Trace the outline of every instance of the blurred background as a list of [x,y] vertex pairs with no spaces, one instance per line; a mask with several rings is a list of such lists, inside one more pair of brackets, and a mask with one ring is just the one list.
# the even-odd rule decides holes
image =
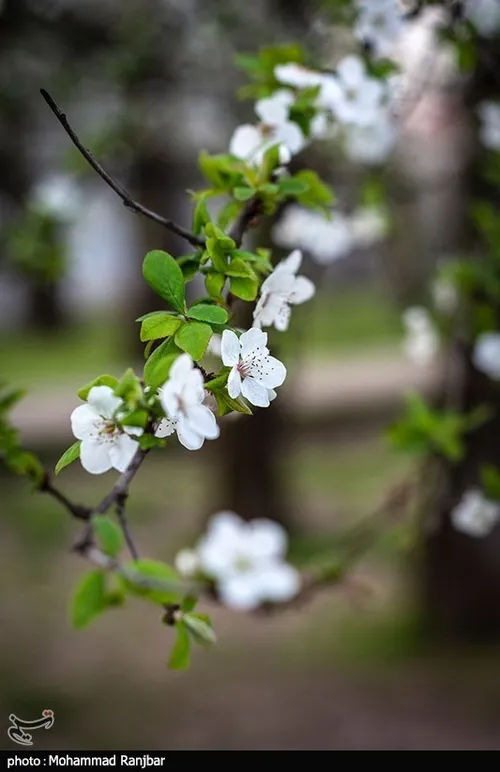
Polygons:
[[[238,101],[234,93],[245,77],[232,65],[235,53],[252,53],[261,46],[297,40],[328,64],[354,46],[341,28],[324,26],[316,15],[317,4],[293,0],[126,0],[0,0],[0,377],[29,391],[13,415],[26,441],[51,467],[72,440],[68,415],[78,402],[75,389],[105,371],[119,376],[128,365],[143,366],[136,317],[158,306],[140,275],[145,251],[160,247],[180,256],[186,246],[166,231],[128,211],[78,155],[39,95],[41,86],[52,93],[88,147],[140,202],[189,226],[189,198],[184,191],[204,184],[195,164],[200,149],[224,153],[235,125],[253,119],[251,102]],[[188,674],[167,670],[172,631],[160,625],[156,609],[137,604],[105,616],[83,633],[72,631],[67,620],[68,597],[83,567],[69,550],[77,530],[61,508],[0,468],[1,642],[0,747],[13,747],[7,736],[8,714],[34,720],[45,707],[55,711],[55,727],[34,737],[36,749],[431,749],[497,748],[500,680],[496,649],[435,645],[421,625],[419,566],[406,528],[395,528],[362,563],[352,582],[318,595],[309,605],[267,618],[241,616],[210,608],[220,644],[212,651],[197,651]],[[384,189],[386,227],[368,227],[342,251],[334,239],[319,261],[307,255],[302,270],[317,282],[317,297],[295,311],[289,332],[271,336],[273,351],[286,361],[289,374],[281,402],[251,418],[226,419],[220,440],[193,454],[174,442],[140,469],[129,499],[129,516],[144,554],[171,562],[178,549],[195,540],[208,516],[224,507],[247,517],[271,517],[285,524],[291,535],[291,557],[303,558],[320,546],[334,545],[337,532],[375,511],[392,487],[412,477],[415,463],[390,449],[383,430],[400,411],[406,391],[417,389],[433,395],[440,385],[441,362],[416,362],[404,355],[401,311],[428,298],[432,268],[463,250],[468,167],[473,153],[472,122],[460,76],[425,24],[415,21],[399,59],[413,89],[395,151],[383,170],[350,165],[332,145],[304,152],[295,163],[313,167],[336,189],[339,211],[351,216]],[[111,485],[112,474],[90,479],[77,463],[64,471],[60,484],[77,500],[96,503]],[[272,242],[272,227],[257,238]],[[189,291],[201,295],[204,289],[193,282]]]

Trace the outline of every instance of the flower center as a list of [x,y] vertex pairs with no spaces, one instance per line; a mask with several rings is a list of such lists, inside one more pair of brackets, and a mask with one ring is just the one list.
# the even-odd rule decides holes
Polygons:
[[261,134],[264,138],[268,138],[274,136],[275,132],[275,127],[271,125],[267,124],[261,124],[260,126],[260,130]]
[[237,370],[242,378],[248,377],[250,373],[251,366],[251,362],[245,361],[240,361],[237,366]]
[[238,556],[235,561],[235,566],[236,570],[240,573],[247,573],[252,570],[253,566],[251,561],[247,558],[243,556]]

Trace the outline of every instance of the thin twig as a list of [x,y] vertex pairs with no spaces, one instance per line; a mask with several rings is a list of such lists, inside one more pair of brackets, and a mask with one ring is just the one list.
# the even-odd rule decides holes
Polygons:
[[111,491],[101,502],[94,511],[95,514],[103,514],[108,511],[111,506],[119,501],[123,497],[128,496],[128,489],[132,480],[142,464],[149,451],[148,449],[139,449],[136,452],[125,472],[123,472],[118,480],[113,487]]
[[132,536],[125,514],[125,507],[127,498],[127,494],[123,494],[117,499],[116,512],[127,546],[131,555],[134,560],[139,560],[140,556]]
[[48,92],[44,89],[40,89],[41,95],[78,150],[89,164],[106,183],[120,198],[126,207],[145,216],[161,225],[186,240],[195,247],[203,246],[204,240],[171,220],[144,206],[133,199],[124,187],[120,184],[108,173],[83,144],[63,113]]
[[92,511],[90,508],[72,502],[60,491],[56,488],[52,482],[49,474],[47,473],[39,487],[39,490],[50,495],[66,508],[69,513],[76,519],[87,521],[91,518]]
[[235,241],[237,247],[240,247],[245,233],[249,228],[254,226],[261,211],[261,203],[259,198],[256,197],[249,200],[245,205],[242,211],[234,223],[228,235]]

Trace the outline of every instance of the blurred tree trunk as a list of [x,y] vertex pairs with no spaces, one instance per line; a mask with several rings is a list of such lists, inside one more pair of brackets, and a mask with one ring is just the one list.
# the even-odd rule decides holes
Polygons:
[[[476,371],[471,362],[472,352],[468,346],[455,344],[454,358],[444,398],[449,405],[469,411],[485,403],[495,409],[494,416],[478,429],[466,437],[466,452],[463,460],[456,466],[444,465],[441,470],[442,478],[439,499],[435,504],[437,512],[429,514],[435,519],[424,538],[423,561],[423,599],[426,618],[432,630],[441,636],[458,641],[476,640],[491,641],[500,637],[500,534],[497,528],[489,537],[476,539],[456,531],[450,524],[450,514],[466,490],[480,485],[480,470],[487,463],[500,468],[500,397],[498,386],[484,375]],[[481,100],[498,95],[498,84],[494,73],[499,71],[500,53],[492,48],[479,66],[466,101],[473,110]],[[498,204],[498,190],[488,189],[478,165],[475,161],[469,171],[469,203],[478,198]],[[469,254],[479,253],[477,235],[471,232],[467,240]],[[497,326],[500,323],[500,306],[496,311]]]

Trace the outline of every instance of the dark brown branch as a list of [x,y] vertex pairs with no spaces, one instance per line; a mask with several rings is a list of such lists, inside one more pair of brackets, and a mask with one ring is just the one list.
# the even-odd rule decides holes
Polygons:
[[129,487],[132,480],[142,464],[149,451],[148,449],[139,449],[136,452],[125,472],[123,472],[111,491],[101,502],[93,512],[95,514],[103,514],[108,511],[111,506],[121,500],[126,499]]
[[187,241],[195,247],[203,246],[203,239],[169,219],[146,207],[133,199],[123,186],[114,180],[83,144],[69,123],[66,116],[60,109],[48,92],[44,89],[40,89],[41,95],[78,150],[89,164],[106,183],[120,198],[126,207],[151,219]]
[[254,227],[258,223],[258,218],[261,212],[261,203],[259,198],[257,197],[248,200],[239,216],[234,223],[228,235],[235,241],[237,247],[240,247],[246,232],[250,227]]
[[134,560],[139,560],[140,556],[129,528],[125,513],[125,507],[128,494],[123,494],[118,497],[116,507],[116,512],[123,534],[127,546],[131,555]]
[[47,473],[39,487],[39,491],[47,493],[59,502],[74,518],[86,521],[90,519],[92,512],[90,508],[72,502],[60,491],[54,486],[48,473]]

